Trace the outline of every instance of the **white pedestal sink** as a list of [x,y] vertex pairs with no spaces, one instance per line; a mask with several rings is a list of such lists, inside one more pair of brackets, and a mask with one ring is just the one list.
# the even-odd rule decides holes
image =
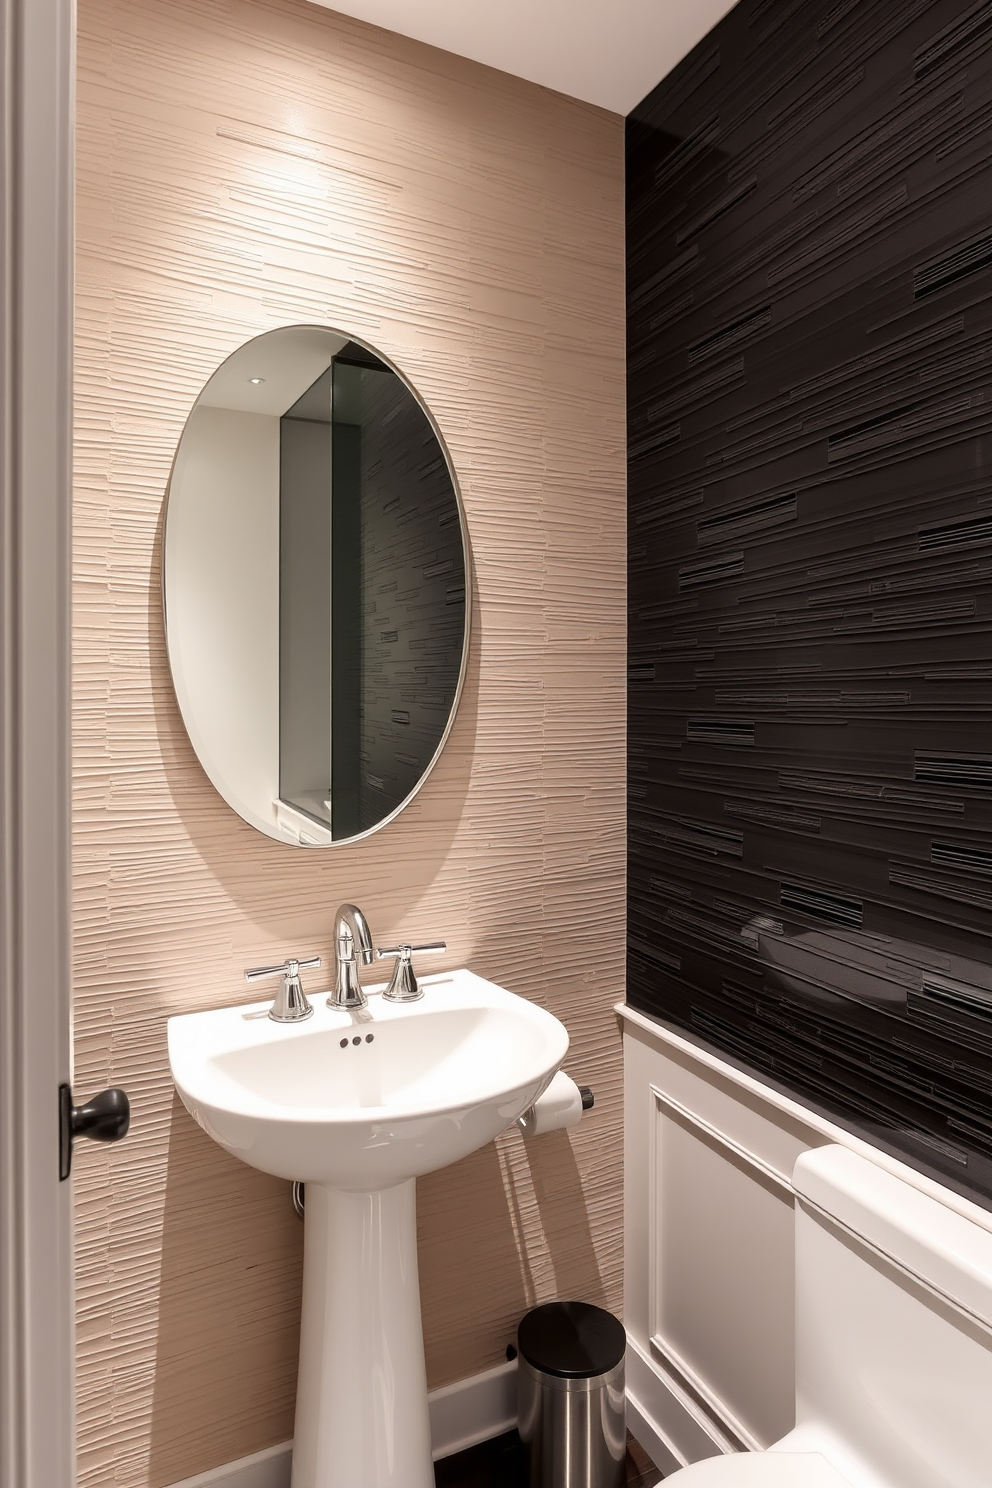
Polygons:
[[177,1089],[194,1119],[225,1149],[261,1171],[306,1183],[303,1309],[292,1488],[434,1488],[417,1270],[415,1177],[462,1158],[491,1140],[541,1095],[565,1056],[569,1035],[549,1012],[463,969],[421,981],[425,996],[413,1004],[391,1004],[371,990],[368,1008],[349,1012],[326,1007],[324,995],[314,997],[314,1016],[301,1024],[277,1024],[267,1017],[269,1002],[175,1017],[168,1024],[170,1065]]

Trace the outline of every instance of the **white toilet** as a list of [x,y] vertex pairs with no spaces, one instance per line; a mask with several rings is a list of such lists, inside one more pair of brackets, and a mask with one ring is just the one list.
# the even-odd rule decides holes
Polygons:
[[676,1472],[669,1480],[682,1488],[992,1488],[992,1233],[844,1147],[828,1146],[805,1153],[796,1163],[796,1427],[766,1451],[709,1459]]

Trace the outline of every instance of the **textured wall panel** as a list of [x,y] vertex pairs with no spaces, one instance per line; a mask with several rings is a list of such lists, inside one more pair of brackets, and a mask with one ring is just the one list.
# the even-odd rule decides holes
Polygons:
[[743,1],[628,120],[628,300],[630,487],[630,1000],[677,1023],[957,1187],[992,1202],[992,645],[992,235],[992,6],[940,0]]
[[[294,0],[84,0],[80,7],[75,665],[76,1086],[81,1092],[119,1081],[133,1097],[133,1131],[122,1147],[77,1155],[80,1469],[85,1488],[167,1484],[291,1435],[302,1235],[284,1186],[230,1159],[195,1127],[173,1095],[166,1064],[166,1016],[245,998],[242,968],[300,950],[330,956],[333,908],[345,897],[362,904],[380,941],[446,938],[450,964],[466,964],[559,1012],[573,1036],[569,1068],[597,1090],[597,1109],[579,1128],[525,1145],[515,1134],[420,1184],[421,1278],[429,1375],[435,1385],[499,1362],[521,1310],[561,1292],[619,1307],[621,1174],[619,1038],[610,1006],[622,993],[624,896],[623,141],[621,119]],[[315,854],[255,834],[226,807],[202,775],[179,720],[166,665],[159,596],[162,503],[175,446],[198,391],[217,364],[245,339],[283,323],[342,325],[381,348],[411,376],[437,417],[463,485],[477,592],[469,682],[449,746],[426,787],[397,822],[365,843]]]

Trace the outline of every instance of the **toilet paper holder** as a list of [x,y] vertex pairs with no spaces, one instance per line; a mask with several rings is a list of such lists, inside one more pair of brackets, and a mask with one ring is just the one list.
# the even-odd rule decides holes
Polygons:
[[577,1123],[584,1112],[594,1107],[595,1099],[593,1090],[587,1086],[580,1087],[562,1070],[558,1070],[545,1091],[532,1106],[519,1117],[516,1123],[525,1136],[537,1136],[549,1131],[565,1129]]

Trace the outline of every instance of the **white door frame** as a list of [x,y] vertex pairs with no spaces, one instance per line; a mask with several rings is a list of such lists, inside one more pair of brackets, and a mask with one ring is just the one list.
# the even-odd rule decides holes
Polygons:
[[73,1362],[74,1343],[70,1187],[58,1174],[58,1086],[70,1078],[70,723],[69,700],[74,18],[72,0],[0,0],[0,82],[2,137],[0,156],[0,796],[0,1481],[11,1488],[70,1488],[75,1482]]

